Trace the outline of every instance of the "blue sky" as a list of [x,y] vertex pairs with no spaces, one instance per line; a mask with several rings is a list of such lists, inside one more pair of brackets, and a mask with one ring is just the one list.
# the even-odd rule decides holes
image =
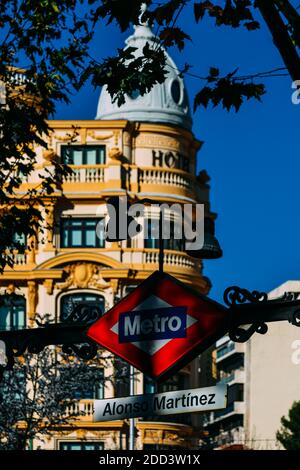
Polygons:
[[[237,285],[250,289],[269,291],[287,280],[300,279],[300,257],[299,232],[300,228],[298,179],[300,171],[299,146],[299,119],[300,107],[291,103],[291,79],[287,77],[266,78],[267,92],[262,102],[251,101],[245,104],[238,113],[226,111],[220,108],[197,111],[193,117],[194,121],[193,130],[197,138],[205,142],[198,156],[198,169],[206,169],[211,177],[211,206],[213,211],[217,212],[216,233],[224,252],[223,258],[205,262],[204,274],[210,278],[213,286],[209,296],[222,301],[223,290],[230,285]],[[269,32],[263,25],[260,31],[250,32],[240,29],[216,28],[210,19],[199,25],[194,24],[191,9],[187,9],[181,19],[181,25],[193,39],[181,53],[174,49],[169,51],[179,67],[187,63],[193,65],[191,72],[205,77],[209,66],[218,66],[222,72],[227,73],[239,66],[239,74],[247,74],[270,70],[283,65]],[[99,92],[88,85],[78,94],[73,96],[71,106],[60,105],[57,109],[56,119],[91,119],[95,117]],[[97,32],[92,47],[94,56],[100,59],[113,55],[118,47],[122,47],[128,34],[121,34],[116,26],[101,26]],[[186,83],[191,103],[196,92],[203,86],[198,79],[186,76]]]

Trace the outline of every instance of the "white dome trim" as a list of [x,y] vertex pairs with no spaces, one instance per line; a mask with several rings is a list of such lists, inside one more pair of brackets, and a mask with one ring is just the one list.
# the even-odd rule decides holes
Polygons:
[[[185,128],[191,129],[192,123],[188,98],[183,79],[179,76],[179,71],[172,59],[165,51],[166,57],[166,69],[168,72],[164,83],[154,85],[150,92],[142,96],[132,97],[126,96],[124,104],[118,107],[117,103],[112,103],[111,99],[106,86],[103,87],[99,98],[96,119],[107,120],[127,120],[141,122],[153,122],[158,123],[171,124]],[[135,56],[140,56],[146,42],[158,42],[148,25],[140,25],[134,27],[136,31],[126,41],[127,46],[136,47]]]

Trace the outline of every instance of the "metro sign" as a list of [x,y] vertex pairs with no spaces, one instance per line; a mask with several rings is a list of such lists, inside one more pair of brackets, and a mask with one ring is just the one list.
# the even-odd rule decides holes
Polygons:
[[[119,335],[119,340],[121,343],[128,342],[132,343],[138,341],[144,341],[164,339],[178,338],[186,336],[186,331],[187,307],[168,307],[166,308],[155,309],[155,314],[153,310],[138,310],[121,314],[120,318],[118,331]],[[155,299],[158,304],[159,302]]]
[[89,327],[87,335],[101,345],[126,361],[147,375],[157,379],[166,378],[174,373],[225,334],[228,329],[228,310],[221,305],[198,293],[168,274],[156,271],[133,291]]

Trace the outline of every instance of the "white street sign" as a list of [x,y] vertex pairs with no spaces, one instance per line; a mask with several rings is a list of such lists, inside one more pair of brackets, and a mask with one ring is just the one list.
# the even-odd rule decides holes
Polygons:
[[154,394],[137,395],[128,397],[103,400],[95,400],[94,405],[94,421],[109,421],[129,418],[144,417],[156,415],[164,415],[197,412],[221,409],[226,407],[227,401],[227,386],[220,384],[214,387],[201,388]]

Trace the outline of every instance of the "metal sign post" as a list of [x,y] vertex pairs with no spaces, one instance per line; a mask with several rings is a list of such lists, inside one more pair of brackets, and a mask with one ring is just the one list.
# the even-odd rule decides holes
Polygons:
[[159,271],[162,272],[163,272],[164,266],[164,248],[163,229],[163,207],[160,207],[159,222]]
[[[133,416],[131,419],[130,417],[129,428],[129,450],[135,450],[135,420]],[[130,397],[134,396],[135,390],[135,371],[134,367],[130,364]]]

